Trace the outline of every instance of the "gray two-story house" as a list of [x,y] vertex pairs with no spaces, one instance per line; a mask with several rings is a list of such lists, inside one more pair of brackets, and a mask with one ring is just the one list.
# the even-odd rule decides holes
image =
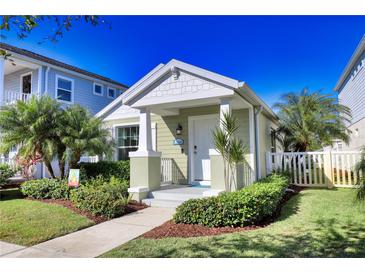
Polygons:
[[97,113],[129,87],[111,79],[73,66],[8,44],[0,43],[0,49],[7,51],[11,55],[5,59],[0,57],[0,105],[10,104],[18,100],[28,100],[31,95],[41,96],[47,94],[52,97],[65,104],[79,104],[87,109],[93,114]]
[[348,127],[352,132],[349,145],[343,144],[342,142],[338,142],[334,145],[339,150],[358,150],[365,146],[365,35],[364,35],[340,77],[336,85],[335,90],[339,93],[338,96],[340,103],[349,107],[352,113],[352,120]]
[[[6,52],[9,56],[5,58],[0,55],[0,106],[12,104],[19,100],[25,101],[34,96],[42,96],[46,94],[59,101],[65,106],[74,104],[78,104],[86,108],[93,114],[97,113],[110,103],[128,88],[127,86],[111,79],[79,68],[47,57],[39,54],[4,43],[0,43],[0,49]],[[10,163],[16,154],[16,147],[14,150],[7,155],[0,155],[0,163]],[[43,176],[44,170],[37,169],[37,177]]]

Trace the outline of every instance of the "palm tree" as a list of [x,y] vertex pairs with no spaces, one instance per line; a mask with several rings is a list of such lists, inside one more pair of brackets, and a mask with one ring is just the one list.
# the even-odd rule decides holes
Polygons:
[[223,158],[224,166],[225,190],[229,193],[232,189],[232,184],[236,185],[237,189],[235,174],[234,173],[236,166],[245,162],[245,155],[247,152],[247,148],[242,141],[234,136],[238,128],[237,123],[237,119],[233,115],[228,113],[224,113],[222,121],[222,127],[216,128],[213,132],[213,137],[216,150],[220,153]]
[[67,147],[67,152],[70,168],[76,168],[81,157],[83,154],[100,155],[105,154],[110,156],[114,144],[111,138],[110,133],[108,130],[102,127],[102,122],[99,118],[94,117],[84,108],[78,105],[73,105],[65,110],[60,121],[59,133],[61,142]]
[[0,153],[8,153],[14,147],[19,147],[18,155],[25,158],[41,158],[45,165],[50,175],[54,178],[54,174],[51,162],[55,154],[53,140],[56,134],[55,130],[57,121],[60,113],[60,104],[48,96],[44,96],[40,97],[32,96],[28,102],[18,101],[12,105],[2,107],[0,111],[0,122],[1,140]]
[[337,99],[327,94],[323,94],[319,91],[311,93],[307,89],[303,89],[299,94],[293,93],[286,94],[282,96],[282,102],[276,103],[273,108],[278,109],[278,114],[280,121],[280,125],[278,132],[288,150],[301,152],[320,149],[325,146],[331,145],[334,139],[339,139],[348,143],[350,131],[346,128],[346,123],[351,121],[351,113],[349,108],[338,103]]
[[356,168],[356,172],[360,173],[359,180],[357,183],[359,187],[358,190],[357,195],[357,199],[361,200],[365,200],[365,148],[364,146],[361,161],[357,164]]

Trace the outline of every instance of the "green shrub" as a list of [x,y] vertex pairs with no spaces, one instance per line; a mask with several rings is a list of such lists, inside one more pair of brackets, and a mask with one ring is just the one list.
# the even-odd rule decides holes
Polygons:
[[15,174],[15,172],[9,165],[5,164],[0,164],[0,187],[7,184],[8,183],[8,179],[14,176]]
[[95,215],[101,215],[110,218],[122,215],[125,210],[125,208],[129,201],[129,195],[127,190],[130,182],[115,177],[111,177],[108,182],[100,176],[95,179],[90,180],[87,184],[81,186],[77,189],[71,190],[71,201],[79,209],[88,211]]
[[26,196],[36,199],[69,199],[70,190],[65,180],[51,179],[44,178],[44,179],[31,180],[24,182],[21,186],[21,192]]
[[130,168],[129,161],[101,161],[96,163],[80,163],[80,173],[81,181],[86,181],[90,179],[99,176],[103,176],[106,180],[113,176],[119,178],[123,180],[130,180]]
[[271,216],[275,211],[280,201],[283,197],[286,189],[289,184],[289,178],[283,175],[273,174],[253,184],[238,191],[223,194],[217,197],[212,197],[200,199],[196,199],[188,200],[178,207],[174,216],[175,223],[199,224],[211,227],[220,227],[229,226],[233,227],[244,226],[252,224],[256,224],[265,218]]

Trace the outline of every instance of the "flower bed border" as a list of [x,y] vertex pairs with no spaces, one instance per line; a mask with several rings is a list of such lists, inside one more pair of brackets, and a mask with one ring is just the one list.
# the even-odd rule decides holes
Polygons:
[[[37,201],[49,204],[56,204],[67,208],[80,215],[84,216],[98,224],[112,219],[102,216],[96,216],[91,213],[87,211],[83,211],[77,208],[73,205],[71,201],[67,200],[59,199],[36,199],[28,197],[24,199],[35,201]],[[132,200],[126,207],[126,208],[124,212],[121,216],[115,217],[117,218],[133,212],[147,208],[148,206],[142,203]]]
[[160,226],[153,229],[140,236],[149,239],[159,239],[171,237],[179,237],[184,238],[193,237],[210,236],[231,233],[243,231],[253,230],[265,227],[269,225],[275,221],[280,216],[283,205],[290,199],[301,191],[304,187],[293,187],[293,186],[289,188],[295,191],[288,191],[283,198],[273,216],[262,221],[261,224],[242,227],[207,227],[202,225],[190,224],[176,224],[171,220],[166,222]]

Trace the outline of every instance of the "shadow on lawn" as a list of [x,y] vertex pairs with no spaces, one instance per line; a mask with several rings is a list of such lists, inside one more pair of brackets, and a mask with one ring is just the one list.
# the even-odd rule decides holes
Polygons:
[[303,234],[303,231],[297,235],[283,233],[279,234],[272,234],[269,232],[265,234],[256,235],[252,237],[248,237],[243,233],[232,234],[232,237],[217,237],[213,238],[208,242],[203,242],[191,241],[187,247],[198,257],[204,256],[205,257],[365,257],[365,230],[364,226],[358,223],[349,222],[344,225],[339,224],[336,219],[328,219],[316,223],[318,229]]
[[20,199],[24,198],[24,197],[21,192],[20,189],[0,189],[0,201],[3,201],[16,199]]

